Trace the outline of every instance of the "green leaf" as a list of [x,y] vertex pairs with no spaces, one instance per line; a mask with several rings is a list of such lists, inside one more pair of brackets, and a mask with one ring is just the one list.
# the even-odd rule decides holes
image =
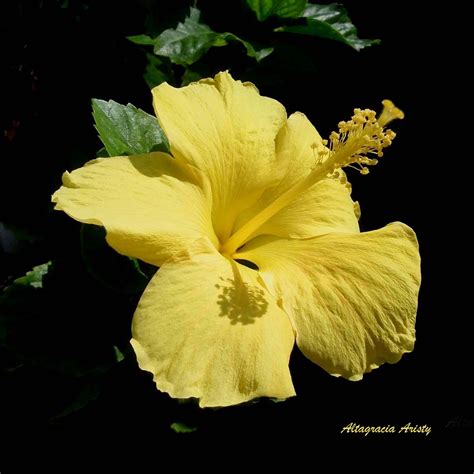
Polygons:
[[123,256],[114,251],[107,243],[105,239],[105,229],[99,226],[82,224],[81,229],[81,247],[83,260],[89,273],[97,280],[105,286],[119,293],[132,294],[139,294],[144,291],[149,279],[142,271],[137,261],[128,257]]
[[[80,260],[75,258],[71,258],[35,267],[24,276],[12,282],[0,291],[0,366],[12,371],[22,366],[42,371],[53,372],[58,376],[80,378],[92,376],[101,376],[117,365],[123,357],[127,357],[129,324],[128,302],[136,298],[107,292],[90,278]],[[120,326],[120,314],[125,315],[125,335],[118,336],[116,329]],[[106,306],[113,316],[101,310],[101,299],[109,302]],[[120,313],[122,306],[125,306],[124,313]]]
[[193,82],[196,82],[203,78],[203,76],[200,72],[195,70],[188,67],[187,69],[186,67],[184,74],[182,75],[181,82],[181,86],[183,87]]
[[[166,64],[157,57],[148,53],[146,55],[147,59],[147,63],[144,75],[144,78],[150,88],[150,89],[164,82],[168,82],[173,83],[173,72],[170,67],[170,64]],[[146,46],[155,46],[156,39],[144,34],[140,35],[132,36],[126,38],[135,44]]]
[[106,158],[110,156],[105,147],[101,147],[96,153],[96,158]]
[[180,422],[175,422],[170,425],[170,427],[174,432],[179,433],[190,433],[196,431],[197,429],[196,427],[192,427],[184,423]]
[[212,47],[219,47],[226,46],[230,40],[241,43],[244,47],[248,56],[260,61],[272,53],[273,48],[259,48],[229,32],[219,33],[212,30],[206,25],[199,22],[200,13],[197,8],[191,7],[190,13],[183,23],[179,23],[176,29],[168,29],[162,32],[154,41],[154,54],[169,58],[173,63],[184,66],[188,66],[195,63]]
[[174,63],[184,66],[192,64],[199,60],[212,46],[223,46],[221,35],[213,31],[206,25],[199,22],[200,13],[198,9],[191,7],[190,14],[184,21],[184,23],[178,23],[177,29],[168,29],[164,31],[155,39],[154,52],[157,55],[167,57]]
[[88,383],[82,387],[75,397],[66,408],[64,408],[61,412],[50,419],[51,422],[55,422],[65,417],[75,413],[79,411],[87,406],[98,398],[101,393],[101,385],[97,382],[93,381]]
[[146,55],[148,62],[143,76],[148,85],[151,89],[164,82],[173,83],[174,81],[173,74],[169,60],[166,65],[163,60],[160,59],[152,54],[147,53]]
[[156,118],[137,108],[130,104],[125,106],[111,100],[107,101],[92,98],[93,116],[95,120],[95,125],[101,140],[110,156],[139,154],[154,151],[160,151],[169,152],[169,144],[167,139]]
[[247,55],[248,56],[256,59],[257,62],[259,62],[263,59],[268,56],[274,51],[273,47],[256,49],[256,47],[249,42],[242,39],[231,33],[223,33],[222,36],[226,41],[235,41],[241,43],[245,47]]
[[34,288],[43,288],[43,279],[47,274],[52,264],[51,260],[47,263],[36,266],[30,271],[29,271],[23,276],[14,280],[14,283],[19,285],[30,286]]
[[333,3],[334,4],[323,5],[309,4],[301,16],[305,19],[306,25],[283,26],[274,31],[279,31],[296,33],[314,36],[343,42],[358,51],[366,47],[380,43],[380,40],[360,39],[357,35],[357,29],[352,23],[348,15],[346,10],[342,5]]
[[154,45],[155,41],[154,39],[147,35],[143,34],[139,35],[131,36],[126,37],[130,41],[135,44],[142,45]]
[[7,337],[12,328],[23,323],[34,315],[38,309],[38,301],[35,301],[35,297],[42,294],[44,290],[44,284],[49,271],[52,266],[52,261],[34,267],[23,276],[7,283],[0,291],[0,344],[6,344]]
[[270,398],[270,402],[271,401],[274,403],[281,403],[286,402],[287,399],[277,398]]
[[[36,311],[38,306],[32,295],[37,296],[43,289],[44,281],[52,265],[52,261],[48,262],[34,267],[23,276],[16,279],[1,287],[0,296],[0,345],[5,344],[8,335],[12,327],[19,324],[30,317]],[[22,312],[22,306],[27,307],[27,310]]]
[[117,363],[118,363],[124,360],[125,358],[125,356],[120,350],[117,346],[113,346],[113,348],[115,356]]
[[297,18],[301,16],[307,4],[307,0],[247,0],[247,4],[256,14],[258,21],[265,21],[270,16],[275,15],[284,18]]

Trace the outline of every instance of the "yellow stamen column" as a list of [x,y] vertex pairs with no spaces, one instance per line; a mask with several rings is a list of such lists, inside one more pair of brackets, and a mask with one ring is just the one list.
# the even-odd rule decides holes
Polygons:
[[289,204],[297,197],[319,181],[327,177],[339,168],[348,167],[356,168],[362,174],[368,174],[370,166],[377,164],[377,158],[383,156],[383,149],[390,145],[395,137],[394,132],[383,127],[394,119],[402,119],[405,115],[390,100],[383,100],[384,109],[377,119],[375,112],[369,109],[355,109],[354,114],[348,122],[340,122],[338,126],[339,130],[331,133],[329,149],[318,156],[315,166],[308,176],[298,182],[266,207],[235,232],[219,249],[222,254],[232,257],[236,250],[249,240],[258,229],[274,215]]

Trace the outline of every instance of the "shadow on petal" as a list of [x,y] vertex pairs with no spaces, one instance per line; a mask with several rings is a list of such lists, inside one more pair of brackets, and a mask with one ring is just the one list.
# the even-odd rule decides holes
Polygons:
[[254,323],[256,319],[261,317],[267,312],[268,304],[263,289],[245,282],[243,280],[238,267],[234,262],[232,262],[233,278],[220,278],[221,284],[215,284],[220,291],[217,301],[220,309],[219,317],[227,317],[231,320],[231,324],[239,324],[246,325]]

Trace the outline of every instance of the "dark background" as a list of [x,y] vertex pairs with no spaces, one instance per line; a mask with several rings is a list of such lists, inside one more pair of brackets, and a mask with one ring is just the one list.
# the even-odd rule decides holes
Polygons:
[[[150,452],[168,442],[193,443],[218,439],[229,448],[255,449],[272,439],[302,451],[298,454],[310,460],[315,447],[329,445],[369,452],[374,446],[406,454],[409,447],[420,457],[446,455],[453,466],[468,456],[466,443],[472,429],[471,390],[466,383],[473,372],[469,360],[472,345],[465,321],[472,316],[466,309],[467,279],[459,274],[460,258],[467,258],[462,236],[466,231],[456,196],[468,179],[460,146],[470,133],[456,113],[456,72],[451,33],[435,28],[446,19],[428,2],[408,7],[395,2],[351,2],[344,2],[362,38],[382,38],[382,44],[357,53],[343,44],[294,36],[291,41],[294,48],[311,45],[316,69],[293,64],[294,56],[283,56],[286,74],[267,72],[271,80],[257,82],[262,93],[280,100],[290,113],[296,110],[306,113],[324,136],[350,115],[353,107],[378,108],[381,100],[389,97],[406,112],[406,119],[393,125],[399,137],[378,166],[367,177],[351,176],[354,197],[362,204],[362,230],[375,229],[397,219],[415,228],[420,242],[423,266],[416,348],[396,365],[385,365],[357,384],[330,377],[295,350],[290,364],[298,397],[282,403],[265,402],[218,410],[199,410],[193,405],[182,405],[155,390],[149,374],[140,371],[132,357],[109,372],[98,399],[76,414],[52,423],[51,418],[78,390],[77,379],[57,375],[56,371],[26,363],[16,371],[6,370],[1,377],[1,417],[4,454],[0,453],[0,466],[14,447],[33,449],[48,464],[63,448],[83,457],[94,448],[116,459],[134,457],[140,448]],[[144,32],[145,17],[151,10],[172,24],[189,2],[41,1],[4,2],[0,8],[2,28],[1,87],[0,222],[22,229],[29,235],[0,260],[0,281],[11,281],[36,265],[52,259],[56,266],[55,304],[47,307],[52,319],[33,326],[19,340],[20,346],[57,344],[57,334],[65,334],[61,349],[84,360],[100,352],[104,341],[124,342],[137,296],[119,296],[92,280],[79,256],[79,225],[61,213],[52,213],[50,194],[59,186],[61,173],[93,158],[100,144],[93,126],[89,101],[93,97],[131,103],[152,113],[150,91],[141,76],[146,63],[143,51],[124,37]],[[216,30],[251,36],[259,27],[250,15],[243,23],[240,1],[218,8],[202,0],[203,20]],[[431,424],[432,435],[341,435],[341,428],[351,422],[367,425]],[[235,46],[209,52],[212,73],[231,63],[235,77],[256,78],[249,59]],[[181,420],[199,428],[195,433],[177,435],[170,430],[169,424]],[[126,451],[105,449],[108,440],[128,446]]]

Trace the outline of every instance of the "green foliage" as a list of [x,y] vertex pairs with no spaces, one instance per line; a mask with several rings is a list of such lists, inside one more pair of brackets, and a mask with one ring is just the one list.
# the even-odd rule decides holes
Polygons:
[[113,346],[114,351],[115,355],[116,361],[119,362],[123,361],[125,359],[125,355],[120,350],[117,346]]
[[[33,372],[50,379],[53,373],[57,389],[62,395],[53,406],[50,413],[51,421],[55,423],[87,406],[99,397],[104,381],[115,367],[130,355],[128,347],[130,321],[134,305],[124,305],[124,297],[114,291],[112,298],[107,298],[107,289],[96,283],[92,284],[85,274],[81,273],[81,265],[75,265],[72,257],[65,265],[49,262],[34,267],[23,276],[16,279],[0,291],[0,367],[9,375],[17,379]],[[128,317],[124,320],[125,340],[112,337],[120,327],[120,305]],[[101,308],[100,299],[114,303],[108,305],[108,309],[116,324],[109,323],[107,313]],[[118,270],[111,265],[109,272]]]
[[263,21],[272,16],[276,16],[281,18],[304,19],[305,24],[288,25],[280,26],[274,30],[278,32],[289,32],[302,34],[324,38],[339,41],[344,43],[359,51],[364,48],[372,45],[379,44],[379,40],[360,39],[357,35],[357,29],[352,23],[345,8],[341,5],[335,3],[326,5],[310,4],[305,0],[247,0],[247,4],[255,13],[259,21]]
[[169,144],[167,139],[156,118],[137,108],[130,104],[124,106],[112,100],[108,101],[96,99],[92,99],[93,116],[95,121],[95,125],[101,140],[110,156],[127,155],[146,153],[152,151],[160,151],[169,152]]
[[304,11],[302,16],[305,20],[305,24],[301,25],[285,26],[277,28],[276,31],[288,32],[314,36],[343,42],[358,51],[369,46],[379,44],[381,40],[360,39],[357,35],[357,29],[352,23],[348,15],[346,10],[342,5],[333,3],[328,5],[323,5],[309,4]]
[[247,55],[252,58],[255,58],[257,62],[259,62],[268,56],[273,52],[273,48],[271,47],[256,49],[254,44],[253,46],[249,41],[245,41],[235,35],[231,33],[222,33],[221,38],[227,41],[235,41],[241,43],[245,48]]
[[101,392],[101,385],[96,381],[91,381],[83,385],[78,392],[65,408],[56,415],[51,418],[50,422],[57,422],[62,419],[79,411],[87,406],[98,398]]
[[173,76],[173,72],[171,68],[171,64],[152,54],[148,53],[146,55],[147,61],[147,65],[143,76],[150,89],[164,82],[172,83],[174,81]]
[[195,427],[193,427],[181,422],[175,422],[170,425],[170,427],[175,433],[179,433],[179,434],[195,432],[198,429]]
[[220,34],[213,31],[206,25],[199,22],[200,11],[195,8],[191,8],[189,16],[185,19],[183,23],[180,22],[175,29],[168,29],[162,32],[153,42],[154,48],[154,53],[159,56],[168,57],[173,63],[185,66],[192,64],[198,60],[213,46],[223,46],[226,44],[222,39]]
[[[230,42],[234,41],[242,44],[248,56],[260,61],[272,53],[273,48],[265,48],[259,49],[250,43],[231,33],[219,33],[214,31],[207,25],[200,22],[200,12],[196,7],[191,7],[189,16],[185,18],[184,22],[178,24],[176,28],[167,29],[155,38],[145,35],[128,36],[129,40],[136,44],[147,46],[152,45],[154,48],[154,54],[158,56],[169,58],[172,63],[183,66],[187,66],[195,63],[212,47],[220,47],[225,46]],[[146,82],[159,83],[156,80],[150,81]],[[157,77],[157,80],[162,79]]]
[[[273,55],[279,50],[289,51],[292,47],[290,36],[278,34],[282,32],[295,33],[343,42],[358,51],[369,46],[378,44],[379,40],[362,39],[358,37],[356,29],[343,6],[339,4],[320,5],[308,3],[307,0],[247,0],[246,4],[255,14],[258,21],[268,23],[273,27],[257,26],[249,36],[255,36],[259,40],[238,36],[231,32],[217,32],[201,20],[201,11],[194,6],[190,8],[190,12],[176,27],[160,30],[160,25],[149,21],[148,26],[149,34],[143,34],[127,37],[133,43],[148,48],[153,47],[153,54],[146,52],[147,62],[144,78],[151,89],[165,81],[173,85],[185,85],[211,75],[220,70],[233,69],[235,63],[239,68],[243,63],[242,58],[237,56],[233,62],[231,53],[218,67],[208,59],[210,49],[226,47],[232,43],[241,45],[247,56],[256,62],[249,61],[247,69],[253,77],[256,73],[264,81],[269,72],[264,69],[273,58],[272,75],[276,81],[285,74],[286,65]],[[314,52],[309,44],[296,53],[299,57],[306,56],[311,57]],[[301,69],[304,64],[296,64],[297,69]],[[241,22],[248,22],[248,18],[243,17]],[[175,66],[185,67],[184,71]],[[257,46],[261,42],[264,46]]]
[[[86,352],[83,346],[83,341],[76,339],[81,332],[74,325],[74,312],[70,306],[76,302],[63,303],[61,298],[68,296],[63,287],[67,284],[64,271],[60,274],[53,263],[49,262],[35,267],[24,276],[16,279],[0,292],[0,344],[9,351],[15,354],[17,360],[31,360],[36,364],[54,371],[79,377],[101,373],[117,363],[119,358],[113,345],[98,347],[96,353],[92,348],[92,336],[88,337],[89,344]],[[83,348],[84,354],[79,351],[78,345]]]
[[195,82],[199,80],[204,77],[208,77],[212,75],[209,69],[205,68],[197,68],[195,66],[191,67],[187,67],[184,73],[181,78],[181,86],[185,86],[191,83],[191,82]]
[[284,18],[298,18],[303,12],[307,4],[307,0],[247,0],[247,4],[255,13],[259,21],[264,21],[270,16],[275,15]]
[[29,271],[23,276],[16,279],[14,283],[19,285],[30,286],[34,288],[43,288],[43,279],[47,274],[49,269],[53,262],[50,261],[46,263],[36,266],[30,271]]
[[137,45],[145,45],[145,46],[149,45],[153,46],[155,44],[155,40],[149,36],[144,34],[139,35],[131,36],[130,36],[126,38]]

